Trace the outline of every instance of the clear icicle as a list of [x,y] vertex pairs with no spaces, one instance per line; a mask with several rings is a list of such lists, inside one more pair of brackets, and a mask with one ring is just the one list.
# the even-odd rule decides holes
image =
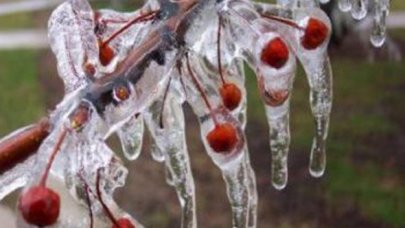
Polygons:
[[[258,197],[255,173],[251,165],[249,152],[247,144],[245,145],[244,152],[245,156],[243,160],[243,168],[246,173],[246,185],[248,189],[248,195],[249,199],[248,204],[248,216],[247,227],[252,228],[257,227],[257,217],[258,201]],[[228,72],[227,76],[232,80],[238,84],[242,90],[242,100],[240,105],[240,109],[232,112],[240,122],[242,126],[243,131],[245,132],[246,123],[247,119],[247,99],[246,90],[244,86],[245,80],[245,72],[242,60],[237,59],[233,59],[231,66],[227,71]]]
[[135,115],[129,119],[121,128],[116,131],[120,139],[122,147],[125,157],[129,160],[136,160],[139,156],[141,152],[143,142],[144,128],[144,122],[142,116],[138,115]]
[[326,139],[327,139],[332,103],[332,71],[330,65],[330,61],[328,57],[325,57],[317,70],[307,70],[307,73],[311,88],[310,99],[311,108],[315,121],[315,135],[311,151],[310,162],[310,172],[312,176],[319,177],[323,175],[326,165]]
[[191,170],[185,135],[185,127],[184,116],[182,108],[182,104],[184,100],[181,90],[181,86],[177,78],[172,77],[167,84],[167,88],[157,101],[153,103],[144,115],[147,125],[156,144],[157,150],[161,151],[164,158],[166,169],[169,184],[174,186],[176,190],[182,209],[182,216],[181,227],[186,228],[193,228],[197,226],[196,219],[194,182]]
[[270,127],[270,144],[272,155],[272,184],[275,188],[279,190],[283,189],[287,185],[288,175],[288,168],[287,163],[290,140],[289,117],[289,99],[285,104],[280,107],[276,107],[266,106],[266,111],[268,120]]
[[[201,46],[195,46],[196,51],[198,52],[203,60],[202,63],[206,71],[207,77],[213,80],[217,88],[221,88],[224,83],[231,83],[237,86],[241,91],[241,100],[239,106],[232,110],[232,115],[240,122],[243,133],[246,125],[246,112],[247,104],[245,84],[245,73],[242,60],[237,58],[239,49],[233,42],[234,37],[230,37],[226,31],[227,28],[226,21],[221,21],[224,23],[221,28],[221,39],[218,46],[218,19],[216,22],[217,26],[207,30],[204,34],[204,42],[201,43]],[[244,208],[242,216],[236,214],[241,212],[235,208],[234,213],[234,224],[243,224],[239,222],[241,218],[245,217],[247,222],[247,227],[256,227],[257,215],[257,195],[256,178],[250,163],[249,152],[247,146],[245,145],[242,151],[244,155],[242,162],[240,171],[245,176],[244,183],[238,183],[240,188],[243,191],[248,192],[248,199],[242,198],[244,203],[238,202]],[[216,50],[209,47],[215,46],[220,48],[219,52],[221,59],[221,66],[219,66],[218,53]],[[256,14],[248,10],[244,14],[249,17],[256,17]],[[244,8],[249,5],[244,6],[244,2],[242,2],[240,7]],[[220,69],[222,71],[223,81],[221,79]],[[223,175],[226,176],[225,171],[223,171]]]
[[[257,42],[255,46],[253,55],[256,57],[254,63],[258,80],[259,88],[261,94],[266,104],[266,114],[270,129],[270,144],[272,155],[272,183],[275,188],[280,190],[286,186],[288,178],[288,168],[287,163],[290,140],[289,119],[289,98],[292,92],[292,87],[294,80],[296,68],[296,63],[295,58],[290,51],[287,61],[279,70],[266,64],[260,60],[260,56],[267,43],[280,38],[277,35],[271,32],[263,33],[263,34]],[[259,22],[257,29],[265,29],[265,27],[261,27]]]
[[352,0],[339,0],[338,3],[339,9],[344,12],[349,12],[352,8]]
[[151,153],[151,155],[154,161],[155,160],[157,162],[161,163],[165,161],[165,157],[164,153],[159,147],[156,143],[157,142],[152,142],[151,145],[151,149],[150,147]]
[[245,183],[248,189],[248,195],[249,199],[248,204],[249,205],[248,212],[248,218],[247,227],[252,228],[256,227],[257,225],[257,219],[258,201],[258,197],[256,179],[255,173],[251,165],[249,153],[247,146],[246,145],[245,152],[245,157],[243,161],[243,165],[246,173],[246,183]]
[[375,12],[373,20],[374,25],[373,26],[372,33],[370,39],[371,43],[376,47],[380,47],[384,44],[386,37],[386,19],[389,13],[389,7],[390,1],[388,0],[375,0]]
[[[308,14],[322,21],[328,27],[328,36],[323,44],[322,44],[314,50],[307,50],[299,44],[300,44],[301,33],[296,33],[295,45],[293,44],[293,48],[298,48],[295,51],[305,70],[310,86],[310,104],[313,115],[315,119],[315,137],[314,137],[311,151],[309,168],[310,174],[314,177],[318,177],[322,176],[325,170],[326,162],[326,142],[332,105],[332,71],[329,58],[327,54],[327,47],[330,37],[331,25],[328,17],[319,9],[311,9],[313,10]],[[304,24],[308,17],[305,12],[297,12],[297,19],[300,23],[298,24]]]
[[353,0],[352,4],[351,13],[352,17],[357,20],[360,20],[366,17],[367,14],[368,0]]
[[243,165],[243,163],[239,163],[229,169],[222,171],[223,177],[226,184],[228,199],[229,199],[232,211],[232,219],[233,223],[232,227],[236,228],[240,228],[247,227],[249,211],[248,207],[249,203],[249,192],[245,182],[247,178],[246,170]]

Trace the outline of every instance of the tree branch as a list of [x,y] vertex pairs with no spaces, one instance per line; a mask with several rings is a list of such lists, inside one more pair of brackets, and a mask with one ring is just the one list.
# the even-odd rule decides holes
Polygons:
[[[134,84],[143,76],[143,73],[153,59],[152,52],[157,51],[166,52],[168,49],[163,34],[167,34],[168,31],[172,33],[176,39],[182,39],[188,29],[193,17],[197,16],[200,8],[209,2],[213,2],[213,0],[204,0],[200,1],[194,0],[185,0],[177,2],[162,1],[160,12],[165,24],[150,32],[142,43],[131,51],[126,59],[120,64],[114,72],[99,79],[93,82],[84,98],[94,104],[98,111],[102,111],[105,106],[109,104],[109,100],[104,99],[106,94],[111,94],[111,90],[118,80],[127,80]],[[44,118],[38,123],[28,127],[20,132],[15,133],[0,142],[0,175],[14,167],[25,160],[37,151],[40,146],[50,133],[51,125],[48,118]]]
[[48,118],[44,118],[37,123],[24,129],[21,131],[16,133],[5,139],[0,142],[0,174],[12,168],[29,157],[36,152],[44,139],[49,135],[50,125]]

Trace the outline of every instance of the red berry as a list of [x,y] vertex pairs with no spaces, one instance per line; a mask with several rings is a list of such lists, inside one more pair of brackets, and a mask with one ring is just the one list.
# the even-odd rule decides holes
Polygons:
[[328,27],[321,21],[317,19],[311,18],[310,18],[307,25],[305,29],[304,35],[301,40],[302,46],[306,49],[310,50],[315,49],[321,45],[326,40],[328,33]]
[[120,218],[122,219],[117,220],[117,224],[115,226],[114,224],[112,228],[135,228],[135,227],[129,219],[125,218]]
[[53,225],[57,220],[59,215],[60,209],[60,198],[58,194],[52,190],[46,187],[42,186],[35,186],[28,189],[21,194],[19,198],[18,207],[23,217],[27,223],[41,227],[46,226]]
[[114,57],[114,51],[109,45],[105,45],[101,43],[100,45],[99,56],[100,61],[103,66],[106,66],[111,62]]
[[277,37],[267,43],[263,49],[260,57],[261,61],[272,67],[278,69],[284,66],[288,60],[289,56],[289,51],[287,46],[283,40],[281,38]]
[[220,92],[222,99],[223,103],[227,109],[232,110],[236,109],[239,105],[241,101],[242,94],[241,91],[235,84],[231,83],[226,83],[220,88]]
[[231,123],[223,123],[223,124],[219,124],[215,126],[215,128],[206,136],[209,144],[214,151],[218,153],[229,153],[235,146],[238,140],[236,130]]

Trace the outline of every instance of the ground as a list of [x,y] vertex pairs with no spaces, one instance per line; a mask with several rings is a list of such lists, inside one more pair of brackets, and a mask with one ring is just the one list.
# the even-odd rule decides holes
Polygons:
[[[313,122],[310,114],[308,100],[308,87],[301,70],[297,77],[292,103],[292,134],[291,151],[289,157],[289,182],[287,188],[280,192],[270,187],[270,165],[271,161],[268,143],[268,129],[265,122],[264,111],[257,92],[254,76],[249,73],[247,85],[249,93],[249,119],[247,129],[247,134],[253,167],[256,171],[259,195],[259,227],[405,227],[405,153],[405,108],[403,99],[405,88],[405,66],[401,63],[391,63],[384,61],[372,63],[366,62],[364,56],[350,55],[351,38],[342,47],[333,50],[332,62],[335,75],[335,97],[328,146],[328,164],[325,176],[320,179],[314,179],[309,176],[307,168],[313,130]],[[54,106],[62,94],[61,84],[56,75],[54,59],[49,51],[35,51],[18,50],[0,52],[0,135],[36,120]],[[165,183],[163,166],[151,160],[147,142],[145,144],[142,155],[137,161],[128,164],[130,173],[126,187],[120,190],[116,196],[118,203],[149,227],[178,227],[180,217],[177,199],[174,190]],[[198,125],[195,118],[187,107],[187,136],[194,175],[196,182],[199,227],[230,227],[230,209],[226,201],[225,188],[219,172],[212,163],[204,151],[200,142]],[[405,53],[405,30],[389,31]],[[395,5],[403,1],[393,1]]]

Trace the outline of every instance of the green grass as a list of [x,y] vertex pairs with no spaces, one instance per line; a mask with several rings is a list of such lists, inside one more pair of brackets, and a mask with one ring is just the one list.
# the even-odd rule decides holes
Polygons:
[[391,6],[392,10],[398,11],[401,10],[405,10],[405,1],[401,0],[392,0],[391,2]]
[[36,52],[23,50],[14,50],[12,51],[1,51],[0,54],[0,135],[4,135],[10,131],[35,121],[43,114],[45,110],[42,99],[42,91],[38,84],[37,65],[37,58],[38,56]]
[[0,16],[0,30],[2,31],[6,30],[25,29],[31,28],[35,25],[33,19],[32,14],[26,13],[18,13],[16,14],[8,15],[4,16]]

